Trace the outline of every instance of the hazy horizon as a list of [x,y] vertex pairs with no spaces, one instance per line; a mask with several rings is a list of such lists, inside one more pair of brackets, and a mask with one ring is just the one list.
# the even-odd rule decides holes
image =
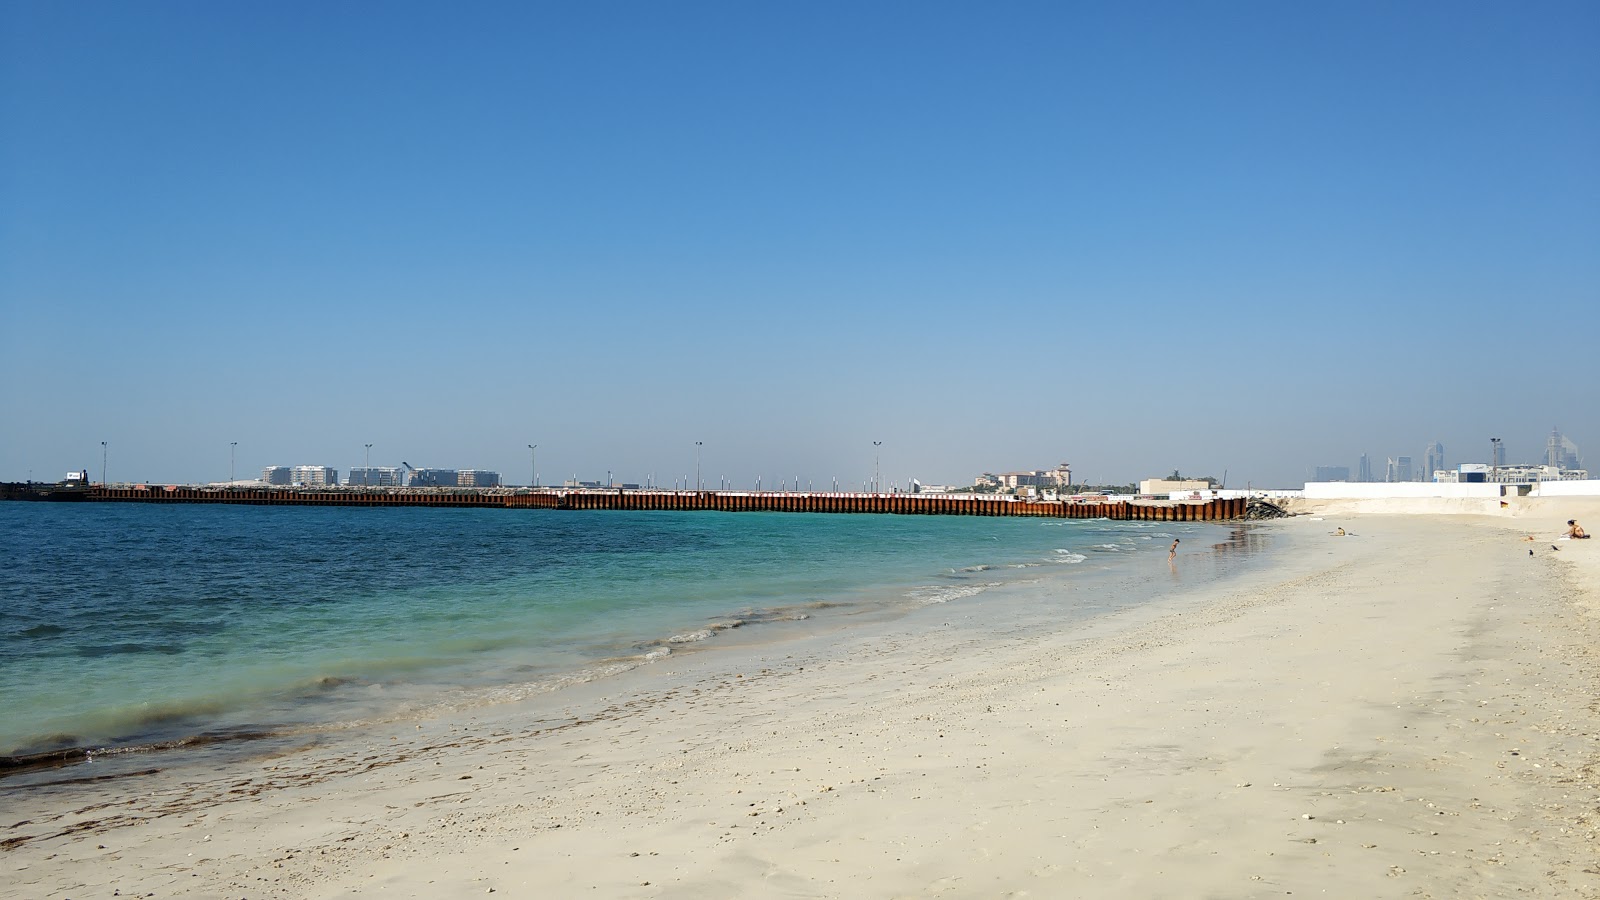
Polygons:
[[1317,467],[1412,455],[1439,440],[1448,464],[1488,461],[1490,437],[1503,439],[1508,463],[1539,462],[1554,425],[1600,470],[1595,312],[1600,302],[1600,8],[1588,3],[1298,6],[859,5],[383,5],[34,4],[0,1],[0,374],[0,480],[54,480],[80,466],[114,481],[225,481],[235,440],[239,479],[286,464],[371,465],[490,469],[521,485],[537,442],[539,479],[693,480],[698,440],[703,482],[870,481],[879,440],[883,481],[968,484],[978,472],[1071,466],[1086,481],[1122,484],[1179,471],[1258,486],[1297,486]]

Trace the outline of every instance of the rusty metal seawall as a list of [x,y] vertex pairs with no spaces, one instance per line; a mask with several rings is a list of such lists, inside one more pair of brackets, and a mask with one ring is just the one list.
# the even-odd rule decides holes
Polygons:
[[502,489],[398,489],[382,490],[215,488],[137,485],[91,488],[86,499],[104,502],[201,503],[259,505],[387,507],[450,507],[585,510],[672,510],[998,516],[1160,521],[1213,521],[1243,518],[1246,504],[1245,498],[1222,498],[1200,501],[1033,501],[975,495],[853,494],[786,492],[586,490],[519,491]]

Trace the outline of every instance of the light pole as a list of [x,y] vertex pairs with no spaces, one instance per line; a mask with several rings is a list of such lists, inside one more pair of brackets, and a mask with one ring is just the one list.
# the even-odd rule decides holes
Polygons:
[[536,456],[536,443],[527,445],[530,452],[530,486],[537,487]]
[[701,453],[702,441],[695,441],[696,451],[696,491],[701,491]]
[[1491,480],[1496,479],[1499,460],[1499,446],[1502,440],[1497,437],[1491,437],[1491,459],[1490,463],[1491,475]]
[[230,477],[229,481],[231,487],[235,479],[235,463],[237,440],[230,443]]
[[363,487],[370,487],[370,450],[373,445],[372,443],[365,443],[365,462],[363,478]]
[[104,441],[101,441],[103,453],[102,472],[102,487],[106,486],[106,471],[108,451],[108,442]]
[[881,447],[883,441],[872,441],[874,448],[875,446],[874,466],[873,492],[877,493],[881,492],[881,484],[879,472],[879,460],[880,452],[877,448]]

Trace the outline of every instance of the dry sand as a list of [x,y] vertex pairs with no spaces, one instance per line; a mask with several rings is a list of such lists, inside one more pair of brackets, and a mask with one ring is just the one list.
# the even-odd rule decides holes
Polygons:
[[[149,775],[28,790],[0,785],[0,895],[8,897],[606,897],[1356,897],[1600,897],[1595,820],[1600,800],[1595,644],[1600,634],[1600,541],[1551,542],[1571,508],[1600,525],[1600,511],[1569,505],[1491,517],[1324,514],[1262,525],[1274,545],[1270,567],[1083,626],[985,629],[972,599],[825,642],[750,648],[667,662],[561,703],[567,719],[517,704],[372,732],[353,742],[200,772],[179,767]],[[1151,554],[1152,578],[1178,579],[1198,560],[1186,551],[1170,571],[1164,554]],[[81,765],[57,774],[74,780],[94,773]]]

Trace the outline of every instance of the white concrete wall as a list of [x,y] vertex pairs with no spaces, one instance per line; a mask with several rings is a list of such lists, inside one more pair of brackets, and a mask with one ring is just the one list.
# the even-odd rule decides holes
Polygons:
[[1586,480],[1582,481],[1551,481],[1541,482],[1534,485],[1530,496],[1549,497],[1600,496],[1600,480]]
[[[1304,495],[1306,499],[1328,500],[1339,499],[1407,499],[1430,498],[1501,498],[1503,485],[1487,483],[1441,483],[1417,482],[1383,483],[1309,482],[1305,486]],[[1515,487],[1510,485],[1512,497],[1516,494]]]

